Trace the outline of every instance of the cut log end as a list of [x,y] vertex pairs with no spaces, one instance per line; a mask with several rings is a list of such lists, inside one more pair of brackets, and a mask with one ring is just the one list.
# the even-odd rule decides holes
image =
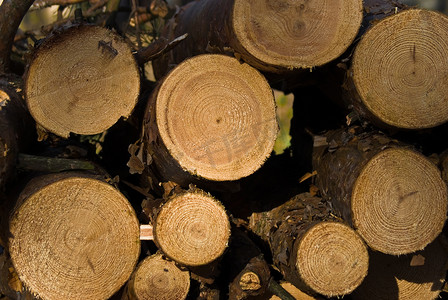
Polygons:
[[420,154],[404,148],[390,148],[381,152],[368,161],[354,185],[351,204],[353,223],[358,232],[370,247],[378,251],[389,254],[397,255],[409,253],[422,249],[436,238],[441,231],[446,218],[447,208],[447,189],[436,166],[431,163],[427,158]]
[[435,127],[448,121],[448,107],[447,103],[448,87],[448,62],[446,58],[448,54],[448,17],[440,13],[417,9],[412,9],[401,12],[385,19],[374,25],[363,37],[356,49],[353,59],[352,72],[353,80],[359,99],[367,109],[380,123],[399,128],[414,129]]
[[130,299],[135,300],[161,300],[165,299],[182,300],[186,298],[190,287],[190,275],[188,271],[180,269],[173,261],[169,261],[163,258],[162,254],[156,254],[147,258],[140,263],[130,280],[128,294],[131,295]]
[[350,45],[356,36],[363,16],[361,0],[315,1],[268,0],[258,1],[235,0],[233,11],[233,28],[240,43],[250,54],[265,64],[290,68],[308,68],[325,64],[341,55]]
[[264,77],[257,71],[246,64],[242,64],[236,59],[221,55],[200,55],[183,62],[166,77],[157,94],[156,113],[157,127],[161,138],[172,156],[184,170],[193,175],[213,181],[224,181],[237,180],[251,174],[259,168],[272,152],[278,130],[273,93]]
[[162,251],[170,258],[181,264],[191,266],[198,266],[208,264],[215,260],[223,254],[228,244],[228,240],[230,235],[230,224],[225,210],[223,206],[211,196],[199,190],[191,190],[184,193],[177,194],[164,204],[157,215],[156,223],[154,229],[154,237],[156,242]]
[[35,56],[28,69],[26,80],[26,98],[29,109],[36,122],[46,129],[62,137],[68,137],[70,133],[90,135],[103,132],[116,123],[121,116],[129,116],[137,101],[140,87],[140,77],[138,68],[129,46],[119,35],[107,29],[101,27],[82,25],[84,26],[74,26],[60,33],[56,33],[46,39],[36,51]]
[[446,275],[448,258],[448,250],[445,236],[441,236],[423,250],[412,254],[399,256],[399,257],[372,251],[370,255],[370,267],[368,275],[358,289],[351,294],[352,299],[360,300],[369,299],[387,300],[388,299],[401,299],[405,300],[420,299],[440,299],[439,295],[442,290]]
[[[78,177],[69,177],[38,188],[31,193],[15,211],[10,221],[10,254],[19,277],[30,291],[44,299],[106,299],[113,295],[129,278],[137,262],[140,251],[138,220],[130,204],[122,194],[106,183],[94,179]],[[47,179],[42,178],[40,184]]]
[[298,246],[297,252],[296,267],[300,276],[307,285],[315,291],[321,294],[329,297],[346,295],[350,293],[361,284],[367,273],[369,261],[367,248],[359,235],[349,227],[341,223],[333,222],[320,222],[307,231]]

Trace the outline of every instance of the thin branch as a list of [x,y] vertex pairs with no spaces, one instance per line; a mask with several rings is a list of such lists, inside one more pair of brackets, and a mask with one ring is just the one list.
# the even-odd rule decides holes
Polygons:
[[108,3],[108,0],[100,0],[95,3],[88,9],[86,13],[87,15],[91,14],[96,10],[102,7]]
[[146,47],[140,50],[135,54],[138,64],[143,64],[160,56],[166,53],[172,49],[176,46],[186,38],[187,38],[188,34],[183,35],[178,37],[171,41],[169,41],[165,38],[160,38],[156,40]]
[[15,35],[22,20],[31,5],[33,4],[34,0],[6,0],[8,1],[3,1],[0,7],[0,74],[9,72],[10,58],[11,50]]
[[141,49],[142,45],[140,36],[139,21],[138,15],[137,4],[136,0],[132,0],[132,11],[134,15],[135,22],[136,34],[138,49]]
[[64,6],[75,4],[88,1],[89,0],[35,0],[33,4],[31,5],[30,10],[37,10],[41,9],[55,5],[59,5]]

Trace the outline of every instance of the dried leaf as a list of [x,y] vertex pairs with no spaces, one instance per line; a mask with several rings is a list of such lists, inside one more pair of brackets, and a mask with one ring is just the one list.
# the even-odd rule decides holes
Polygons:
[[19,278],[14,268],[12,267],[9,268],[8,284],[11,289],[17,292],[21,292],[23,291],[23,287],[22,283]]
[[423,266],[425,263],[425,257],[420,254],[416,254],[415,256],[414,254],[411,260],[410,265],[412,267],[419,266]]

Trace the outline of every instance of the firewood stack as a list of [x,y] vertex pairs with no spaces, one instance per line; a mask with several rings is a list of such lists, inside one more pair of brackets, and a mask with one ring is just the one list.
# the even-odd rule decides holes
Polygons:
[[[195,0],[173,10],[163,0],[134,1],[128,13],[137,35],[130,37],[127,26],[120,26],[118,9],[105,20],[91,12],[108,2],[92,1],[76,5],[75,17],[57,27],[33,45],[24,73],[10,67],[9,48],[19,25],[0,25],[0,35],[8,49],[0,49],[0,128],[0,297],[19,299],[245,299],[249,297],[299,299],[282,287],[294,285],[310,300],[345,296],[349,299],[435,299],[443,292],[448,260],[448,245],[444,230],[448,206],[448,60],[448,17],[438,12],[407,7],[391,0],[295,1]],[[291,146],[281,155],[272,154],[280,130],[273,88],[294,94]],[[165,23],[156,40],[142,47],[139,27],[150,15]],[[0,6],[0,24],[8,13],[21,20],[33,1],[22,2],[16,7],[7,2]],[[80,2],[47,0],[32,6],[69,5]],[[147,80],[147,66],[153,66],[154,82]],[[113,11],[112,0],[98,14]]]

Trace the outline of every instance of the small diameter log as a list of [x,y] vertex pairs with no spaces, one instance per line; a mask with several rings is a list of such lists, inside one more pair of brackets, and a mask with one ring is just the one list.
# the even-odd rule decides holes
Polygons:
[[155,70],[158,77],[164,74],[168,65],[180,63],[185,58],[204,53],[233,53],[249,64],[263,71],[281,73],[299,68],[309,68],[322,65],[340,56],[353,41],[361,24],[362,16],[362,0],[318,1],[267,0],[259,1],[233,0],[207,0],[192,2],[182,8],[173,18],[166,29],[166,34],[170,39],[188,32],[189,37],[185,40],[184,47],[177,48],[168,56],[161,60],[155,61]]
[[312,197],[308,192],[296,196],[282,205],[266,212],[252,214],[250,218],[250,228],[264,240],[268,242],[272,253],[274,264],[279,268],[285,279],[297,286],[300,290],[312,294],[318,293],[328,297],[347,295],[358,287],[366,275],[368,267],[368,254],[366,246],[360,237],[348,226],[340,222],[332,221],[325,206],[318,197]]
[[154,219],[153,225],[154,241],[159,248],[166,256],[182,265],[191,266],[200,266],[210,264],[221,256],[227,247],[230,234],[230,223],[224,207],[215,199],[211,195],[193,187],[186,191],[176,191],[167,199],[157,211]]
[[152,95],[147,110],[144,125],[146,150],[152,157],[162,178],[185,186],[200,179],[205,179],[212,182],[237,180],[255,172],[272,153],[278,130],[275,103],[272,90],[263,76],[256,70],[246,64],[241,64],[237,59],[222,55],[209,54],[193,57],[180,64],[162,80]]
[[357,45],[353,56],[352,63],[345,86],[348,90],[350,101],[357,113],[379,127],[401,129],[418,129],[435,127],[448,121],[448,108],[446,104],[448,92],[448,80],[446,76],[448,69],[448,62],[445,58],[448,54],[448,17],[437,12],[415,9],[410,9],[398,13],[384,19],[373,25],[362,37],[361,41]]
[[116,123],[121,116],[128,117],[136,104],[140,87],[140,78],[139,71],[130,47],[118,34],[101,27],[85,25],[76,25],[55,32],[44,40],[36,50],[26,75],[26,99],[31,114],[38,123],[47,130],[63,137],[68,137],[70,133],[89,135],[103,132]]
[[378,300],[401,299],[405,300],[418,299],[438,299],[444,283],[447,269],[448,257],[448,250],[447,242],[444,236],[441,236],[423,250],[415,253],[396,257],[373,251],[370,254],[371,263],[370,261],[369,273],[359,288],[351,294],[351,298],[363,300],[372,299]]
[[126,198],[111,185],[83,174],[71,173],[59,173],[35,178],[29,182],[18,198],[17,205],[10,219],[10,227],[9,250],[13,264],[20,279],[29,291],[43,299],[107,299],[117,292],[129,278],[136,265],[140,253],[139,226],[135,212]]
[[190,275],[188,271],[180,268],[172,261],[166,260],[162,254],[156,254],[146,258],[141,262],[139,264],[129,280],[124,294],[121,300],[182,300],[186,298],[190,287]]
[[388,138],[382,134],[374,132],[356,134],[352,131],[345,132],[340,131],[327,136],[329,146],[322,156],[317,156],[314,163],[317,174],[317,182],[320,190],[325,198],[330,201],[337,212],[354,227],[372,249],[388,254],[399,255],[413,252],[422,249],[436,238],[442,230],[446,218],[447,208],[447,188],[441,177],[440,172],[434,164],[424,156],[406,146]]

